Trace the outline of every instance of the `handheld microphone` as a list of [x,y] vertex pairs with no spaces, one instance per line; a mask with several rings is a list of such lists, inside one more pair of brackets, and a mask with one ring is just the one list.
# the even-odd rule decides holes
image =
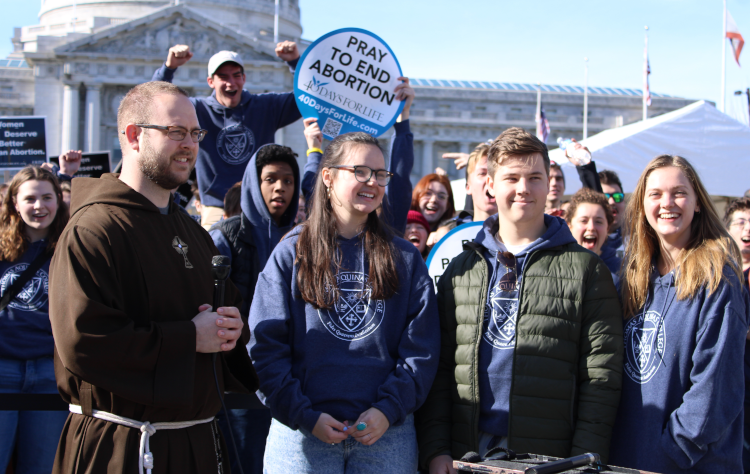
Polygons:
[[552,462],[525,469],[525,474],[552,474],[591,464],[599,463],[600,458],[599,454],[594,453],[587,453],[581,455]]
[[223,255],[217,255],[212,257],[212,272],[214,279],[214,288],[213,311],[217,311],[219,307],[224,306],[225,282],[229,275],[231,267],[230,266],[228,257]]
[[[216,255],[212,257],[211,266],[214,279],[213,311],[215,312],[224,305],[225,287],[225,283],[229,275],[231,267],[227,256],[221,255]],[[217,354],[213,352],[212,356],[214,372],[214,376],[217,390],[229,429],[230,438],[235,455],[240,474],[244,474],[234,438],[233,431],[231,427],[230,416],[225,404],[223,394],[220,388],[216,371],[216,364]]]

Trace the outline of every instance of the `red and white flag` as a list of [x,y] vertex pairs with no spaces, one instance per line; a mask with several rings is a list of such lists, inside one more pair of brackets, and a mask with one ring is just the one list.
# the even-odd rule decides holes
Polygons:
[[649,83],[649,76],[651,72],[650,69],[650,65],[648,57],[648,39],[646,38],[644,50],[644,79],[644,88],[643,92],[644,96],[644,100],[649,107],[651,104],[651,97]]
[[727,16],[726,21],[726,37],[729,41],[732,47],[734,57],[738,65],[740,65],[739,59],[742,49],[744,45],[744,40],[736,24],[728,10],[726,12]]

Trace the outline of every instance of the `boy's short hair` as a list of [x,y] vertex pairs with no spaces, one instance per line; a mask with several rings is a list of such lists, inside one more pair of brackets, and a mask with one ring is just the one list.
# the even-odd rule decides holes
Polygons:
[[227,218],[235,216],[241,214],[241,182],[236,182],[233,186],[229,188],[224,198],[224,214]]
[[522,128],[516,127],[512,127],[501,133],[492,143],[489,149],[488,158],[488,172],[493,178],[498,168],[507,158],[524,158],[537,153],[542,156],[544,167],[549,176],[550,163],[547,146],[535,136]]
[[191,184],[191,191],[192,195],[195,200],[196,201],[200,203],[201,201],[199,189],[197,185],[195,184]]
[[548,176],[550,175],[550,171],[554,169],[560,172],[564,184],[566,183],[565,178],[565,176],[561,166],[555,162],[551,160],[548,171]]
[[[257,153],[256,160],[256,169],[259,180],[264,167],[272,163],[278,162],[287,163],[293,170],[297,169],[297,164],[296,159],[298,155],[290,148],[276,144],[264,145]],[[295,187],[299,185],[299,183],[294,183]]]
[[61,190],[63,192],[71,192],[71,186],[70,182],[66,181],[62,181],[60,184]]
[[466,179],[473,172],[476,167],[478,161],[484,156],[488,155],[489,150],[490,146],[488,143],[481,143],[475,147],[473,151],[471,152],[467,161],[466,172]]
[[726,227],[728,228],[731,222],[732,215],[736,212],[741,211],[746,211],[750,210],[750,198],[746,197],[742,197],[732,201],[728,206],[725,212],[724,218],[723,220]]
[[617,185],[620,189],[623,193],[623,187],[619,178],[616,172],[611,170],[603,170],[598,173],[601,185],[604,184],[612,186]]

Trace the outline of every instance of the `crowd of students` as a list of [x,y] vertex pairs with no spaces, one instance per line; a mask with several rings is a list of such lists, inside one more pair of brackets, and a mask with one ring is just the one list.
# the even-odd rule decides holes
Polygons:
[[[230,279],[243,298],[240,313],[251,329],[248,350],[260,383],[259,399],[267,409],[235,409],[218,420],[226,437],[231,430],[244,472],[453,473],[452,461],[471,451],[483,456],[501,449],[563,457],[594,451],[608,464],[660,472],[743,472],[745,380],[750,371],[745,359],[749,320],[750,197],[731,202],[722,220],[688,159],[670,155],[656,156],[643,172],[627,203],[616,172],[596,170],[595,162],[575,165],[585,186],[564,203],[565,179],[561,167],[549,160],[547,146],[529,132],[513,127],[464,156],[452,156],[458,168],[466,168],[467,204],[458,212],[449,181],[442,172],[426,175],[412,187],[413,141],[408,119],[414,93],[406,77],[395,92],[406,103],[397,122],[388,164],[377,140],[364,132],[339,135],[325,147],[317,119],[304,119],[308,163],[301,171],[293,149],[272,143],[273,131],[300,117],[289,94],[252,95],[242,90],[244,71],[241,57],[222,51],[209,61],[210,99],[192,99],[210,146],[200,145],[196,202],[218,252],[230,258]],[[10,182],[0,218],[0,392],[54,393],[56,389],[52,364],[53,338],[48,316],[47,291],[50,258],[69,215],[59,178],[75,172],[66,159],[64,172],[28,166]],[[17,472],[49,472],[65,413],[0,411],[0,466],[6,465],[14,446],[18,453]],[[430,248],[454,227],[471,221],[484,223],[476,236],[449,265],[435,287],[424,263]],[[244,163],[229,163],[215,144],[216,135],[225,127],[256,129],[257,145]],[[166,81],[191,57],[189,48],[177,45],[154,77]],[[299,55],[294,44],[280,43],[276,53],[293,68]],[[233,452],[226,457],[238,469]]]

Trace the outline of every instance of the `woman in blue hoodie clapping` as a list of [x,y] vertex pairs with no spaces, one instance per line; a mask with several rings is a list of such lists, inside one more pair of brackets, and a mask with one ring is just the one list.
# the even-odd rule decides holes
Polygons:
[[261,382],[262,401],[270,407],[273,419],[264,457],[264,471],[270,473],[307,472],[388,474],[417,471],[417,446],[412,413],[423,403],[436,373],[440,346],[439,326],[433,285],[418,250],[408,242],[394,236],[376,212],[383,199],[390,176],[377,140],[366,133],[349,133],[335,138],[324,153],[308,219],[278,244],[258,280],[249,320],[252,337],[248,347]]
[[[10,183],[7,196],[0,211],[0,393],[58,394],[54,372],[53,357],[54,345],[48,311],[48,280],[50,260],[58,239],[68,220],[68,208],[62,200],[62,192],[57,179],[50,171],[37,166],[28,166],[17,173]],[[18,461],[15,472],[35,474],[51,472],[61,430],[68,416],[68,411],[0,411],[0,469],[5,470],[15,446],[18,456]]]
[[722,224],[706,191],[693,167],[683,157],[663,155],[652,160],[640,177],[627,210],[631,239],[625,255],[621,279],[624,310],[625,363],[621,402],[611,445],[610,464],[662,473],[689,473],[741,472],[744,385],[743,368],[744,341],[748,326],[748,314],[743,296],[741,258],[738,248]]

